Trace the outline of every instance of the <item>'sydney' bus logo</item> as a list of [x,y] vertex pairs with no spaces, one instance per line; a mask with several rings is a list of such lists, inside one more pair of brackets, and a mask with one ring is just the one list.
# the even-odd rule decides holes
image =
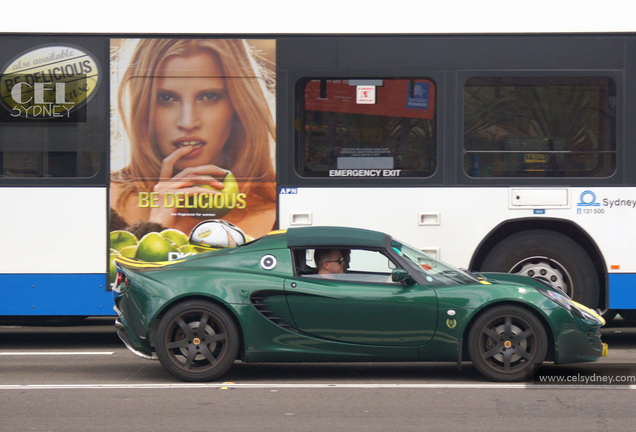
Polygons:
[[579,203],[576,205],[579,207],[594,207],[601,206],[599,205],[601,204],[596,202],[596,196],[594,192],[590,190],[586,190],[581,193],[579,200]]
[[96,60],[84,50],[73,46],[52,45],[38,48],[21,54],[4,67],[0,79],[0,96],[4,107],[9,110],[10,117],[14,119],[37,119],[70,118],[71,113],[84,106],[95,93],[99,82],[99,70]]
[[[627,199],[625,198],[612,198],[604,197],[597,200],[596,194],[590,190],[586,190],[581,193],[577,207],[577,214],[603,214],[606,209],[617,209],[621,208],[636,209],[636,198]],[[588,209],[588,207],[603,207],[600,209]]]

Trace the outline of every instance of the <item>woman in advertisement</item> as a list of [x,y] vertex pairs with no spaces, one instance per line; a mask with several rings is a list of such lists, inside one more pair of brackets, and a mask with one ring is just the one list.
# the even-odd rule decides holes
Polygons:
[[255,60],[246,41],[237,39],[140,39],[136,45],[127,64],[114,64],[124,71],[118,89],[118,110],[129,144],[128,164],[111,175],[111,230],[129,229],[139,236],[149,231],[176,229],[189,236],[193,228],[204,219],[221,219],[236,225],[252,238],[262,236],[273,228],[276,218],[274,151],[275,127],[271,108],[272,96],[269,91],[266,73]]

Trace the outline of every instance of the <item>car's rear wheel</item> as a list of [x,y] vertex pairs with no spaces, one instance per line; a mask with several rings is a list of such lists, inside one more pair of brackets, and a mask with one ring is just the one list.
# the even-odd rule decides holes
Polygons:
[[489,379],[497,381],[517,381],[525,379],[532,375],[536,367],[540,365],[546,357],[548,340],[545,329],[539,319],[531,312],[521,307],[510,305],[502,305],[486,311],[476,319],[469,333],[468,342],[468,351],[475,368],[483,375]]
[[163,367],[174,376],[185,381],[208,381],[216,379],[224,374],[230,369],[238,355],[239,345],[239,336],[237,328],[231,316],[221,307],[212,303],[197,301],[189,301],[180,304],[171,309],[162,317],[155,334],[155,345],[156,353]]

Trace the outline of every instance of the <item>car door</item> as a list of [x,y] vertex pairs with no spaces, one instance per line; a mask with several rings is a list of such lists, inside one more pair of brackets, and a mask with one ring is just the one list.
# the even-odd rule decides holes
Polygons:
[[325,340],[358,344],[382,346],[421,346],[431,340],[435,334],[437,318],[437,298],[434,288],[412,285],[391,281],[392,262],[380,251],[364,250],[351,250],[351,259],[348,272],[341,274],[324,275],[310,274],[285,280],[285,291],[288,305],[297,329],[301,332],[313,337]]

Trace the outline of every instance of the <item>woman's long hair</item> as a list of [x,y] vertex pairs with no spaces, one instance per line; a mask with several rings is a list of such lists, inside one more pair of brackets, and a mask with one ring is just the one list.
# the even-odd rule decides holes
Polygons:
[[275,129],[269,87],[271,80],[257,64],[245,41],[240,39],[143,39],[138,42],[132,55],[130,63],[122,78],[118,96],[119,111],[130,142],[130,165],[114,174],[111,180],[122,182],[122,192],[117,203],[122,204],[131,193],[142,191],[151,191],[158,179],[163,158],[153,137],[151,124],[156,105],[156,88],[158,71],[162,64],[170,55],[188,55],[203,51],[211,52],[220,61],[229,98],[235,112],[235,118],[230,136],[220,155],[221,161],[214,161],[220,166],[233,172],[243,192],[256,195],[262,203],[275,202],[275,187],[271,187],[275,180],[274,157]]

